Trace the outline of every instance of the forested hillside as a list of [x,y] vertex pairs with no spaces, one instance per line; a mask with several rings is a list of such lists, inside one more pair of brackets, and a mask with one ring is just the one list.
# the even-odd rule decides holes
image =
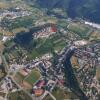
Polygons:
[[50,10],[56,8],[63,8],[69,16],[70,17],[74,18],[76,17],[80,17],[84,19],[87,19],[94,22],[100,23],[100,12],[99,14],[100,6],[100,0],[36,0],[36,2],[40,7],[47,8]]

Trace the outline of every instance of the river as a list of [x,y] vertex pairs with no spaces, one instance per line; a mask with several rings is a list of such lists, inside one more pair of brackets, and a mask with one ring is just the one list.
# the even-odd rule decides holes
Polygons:
[[71,90],[73,92],[78,96],[80,100],[88,100],[86,96],[82,90],[81,89],[75,75],[74,74],[74,73],[70,60],[73,54],[74,54],[74,50],[69,50],[67,54],[64,56],[66,56],[63,64],[65,68],[65,72],[66,80],[67,84],[66,84]]

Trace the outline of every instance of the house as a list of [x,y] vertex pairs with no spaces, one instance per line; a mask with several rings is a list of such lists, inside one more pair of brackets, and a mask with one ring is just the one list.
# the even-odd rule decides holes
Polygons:
[[37,96],[41,96],[43,93],[43,89],[37,89],[33,91],[34,95]]
[[41,30],[40,30],[34,33],[33,34],[35,38],[47,38],[51,35],[57,32],[56,26],[52,25],[48,26],[43,27]]
[[36,85],[38,87],[42,87],[46,85],[46,82],[43,80],[41,80],[37,82]]

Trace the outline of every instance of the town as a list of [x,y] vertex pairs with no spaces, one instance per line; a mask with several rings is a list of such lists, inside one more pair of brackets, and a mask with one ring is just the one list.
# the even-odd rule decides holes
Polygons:
[[[7,64],[6,69],[8,74],[7,75],[4,79],[3,81],[2,79],[1,91],[8,93],[8,91],[16,92],[17,91],[22,90],[34,100],[35,99],[40,100],[44,99],[47,95],[50,95],[52,99],[56,99],[55,100],[57,99],[51,94],[53,90],[56,86],[63,88],[61,89],[66,89],[66,82],[64,78],[65,77],[64,70],[64,64],[62,67],[62,62],[65,58],[68,52],[75,49],[74,57],[77,57],[77,66],[81,66],[76,70],[76,75],[79,81],[80,81],[80,85],[85,92],[87,97],[90,98],[98,99],[99,92],[98,88],[100,88],[99,85],[99,81],[98,81],[96,76],[95,75],[95,66],[99,66],[100,64],[100,53],[99,55],[100,49],[100,45],[99,43],[95,44],[96,43],[92,44],[87,41],[83,40],[79,41],[74,41],[69,44],[70,45],[66,47],[60,52],[62,53],[58,53],[58,61],[57,65],[53,65],[52,60],[53,55],[50,53],[48,53],[40,57],[28,62],[26,61],[25,57],[27,58],[27,56],[22,56],[23,57],[24,57],[22,62],[15,62],[17,61],[12,58],[12,61],[11,58],[9,64]],[[73,62],[72,61],[72,66],[76,65]],[[68,88],[67,90],[70,92],[71,90]],[[94,93],[95,90],[96,92],[96,94],[92,94]],[[87,47],[85,46],[85,48],[84,45],[88,45]],[[83,47],[80,47],[80,46],[84,46]],[[7,63],[9,62],[4,61]],[[5,59],[4,57],[3,60]],[[15,46],[14,48],[16,48]],[[6,81],[6,85],[5,83]]]
[[66,14],[62,12],[62,9],[55,9],[54,11],[60,15],[60,11],[64,17],[61,18],[57,18],[57,14],[55,15],[51,13],[49,17],[46,13],[47,9],[41,9],[33,4],[26,5],[26,4],[22,5],[24,1],[17,0],[12,1],[13,6],[8,7],[0,9],[0,100],[81,100],[82,97],[85,100],[99,100],[100,96],[100,31],[99,27],[86,23],[87,21],[77,18],[76,19],[66,18]]

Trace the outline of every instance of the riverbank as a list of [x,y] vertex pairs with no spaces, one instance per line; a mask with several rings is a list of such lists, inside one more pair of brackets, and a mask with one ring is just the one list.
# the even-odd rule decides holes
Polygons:
[[91,22],[85,21],[85,24],[88,25],[89,25],[95,28],[100,29],[100,24],[95,23]]

